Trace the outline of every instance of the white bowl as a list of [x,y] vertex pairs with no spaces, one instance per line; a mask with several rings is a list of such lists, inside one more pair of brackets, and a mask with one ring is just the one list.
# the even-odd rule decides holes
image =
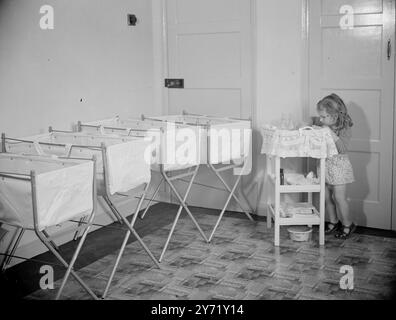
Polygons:
[[302,242],[303,241],[309,241],[312,233],[312,228],[310,228],[306,226],[294,226],[287,229],[289,233],[291,240],[296,241]]

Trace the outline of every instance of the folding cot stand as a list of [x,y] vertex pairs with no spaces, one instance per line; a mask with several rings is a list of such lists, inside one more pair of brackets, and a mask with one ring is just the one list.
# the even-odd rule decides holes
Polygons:
[[[18,234],[16,242],[14,237],[10,243],[6,251],[6,258],[12,257],[25,230],[33,230],[39,239],[49,250],[67,269],[57,293],[56,298],[58,300],[70,275],[70,273],[92,297],[97,300],[98,298],[95,294],[76,273],[73,268],[94,219],[96,211],[96,181],[95,177],[96,167],[96,160],[93,156],[91,167],[87,166],[87,170],[92,171],[92,179],[90,201],[90,211],[87,224],[77,227],[84,230],[77,246],[69,263],[65,261],[60,252],[45,229],[47,228],[69,220],[71,216],[67,219],[62,219],[54,217],[49,221],[44,222],[45,218],[41,215],[42,208],[39,207],[39,198],[43,196],[38,193],[38,185],[37,180],[40,175],[33,170],[28,174],[0,170],[0,178],[3,184],[13,181],[21,183],[25,182],[30,185],[30,191],[32,199],[33,227],[28,222],[23,219],[16,224],[14,221],[1,221],[17,228],[23,231],[15,232]],[[26,160],[33,163],[42,162],[46,162],[58,165],[62,170],[65,163],[74,163],[70,160],[57,160],[33,156],[24,156],[13,154],[7,154],[1,153],[0,159],[7,159],[11,160],[18,159]],[[84,214],[84,212],[75,212],[74,216]],[[10,262],[10,258],[2,262],[6,264]],[[80,158],[75,160],[83,163]],[[87,180],[84,184],[91,184]],[[89,162],[84,158],[85,163]],[[1,267],[5,269],[5,264]],[[7,214],[3,217],[7,218]]]
[[[16,229],[12,238],[10,241],[4,254],[4,258],[1,264],[0,269],[1,272],[4,273],[7,267],[11,262],[16,250],[18,247],[21,240],[22,239],[26,229],[21,227],[15,226],[14,226]],[[5,139],[4,140],[5,135],[3,133],[2,135],[2,146],[1,153],[6,153],[6,148],[4,143]],[[52,246],[58,250],[60,250],[59,249],[55,243],[51,240],[49,240]],[[41,232],[48,238],[50,238],[50,237],[46,230],[42,230]],[[86,217],[81,218],[86,220]],[[0,223],[0,227],[1,225],[3,223]],[[78,232],[77,230],[76,233]]]
[[[209,163],[207,165],[216,175],[223,184],[229,193],[228,197],[222,209],[214,227],[208,240],[211,241],[216,231],[225,212],[232,197],[235,200],[240,208],[248,218],[251,221],[255,221],[252,217],[249,212],[244,209],[240,200],[235,194],[236,189],[238,186],[242,177],[242,173],[246,169],[246,164],[244,161],[241,171],[242,171],[238,176],[232,188],[232,190],[219,173],[228,170],[233,170],[240,167],[240,165],[234,164],[230,165],[220,168],[215,168],[213,164]],[[251,211],[254,211],[251,209],[250,207]]]
[[[249,212],[244,209],[242,204],[238,197],[235,194],[236,189],[238,186],[242,177],[242,172],[244,172],[246,168],[247,163],[244,161],[242,165],[241,174],[239,174],[233,186],[231,187],[228,185],[220,174],[221,172],[229,170],[233,170],[237,168],[241,168],[241,164],[236,164],[226,165],[220,168],[216,168],[210,159],[211,159],[210,153],[211,139],[209,132],[210,132],[210,121],[217,121],[215,120],[224,121],[242,121],[242,119],[230,118],[223,118],[211,116],[187,113],[188,112],[183,111],[183,115],[181,117],[185,116],[195,120],[191,122],[177,121],[172,121],[171,119],[167,119],[167,116],[155,117],[146,117],[142,115],[143,120],[157,121],[168,122],[173,122],[177,123],[197,126],[201,126],[205,128],[207,132],[206,137],[207,135],[207,148],[208,160],[206,165],[209,169],[213,171],[229,193],[226,201],[221,211],[214,227],[209,238],[209,242],[212,240],[215,233],[232,197],[235,200],[241,209],[249,219],[249,220],[254,221],[252,217]],[[250,211],[254,211],[250,207],[248,203]]]
[[[6,146],[8,141],[13,141],[17,143],[37,143],[42,144],[48,147],[47,152],[55,152],[57,147],[69,149],[67,153],[69,157],[73,149],[79,149],[95,151],[100,153],[102,157],[104,174],[104,182],[105,188],[102,188],[104,193],[101,195],[109,207],[111,211],[120,223],[124,223],[128,229],[121,247],[119,256],[117,258],[116,263],[106,286],[105,293],[106,295],[108,290],[116,269],[117,268],[130,235],[132,233],[157,267],[160,268],[159,264],[157,260],[136,231],[134,225],[139,212],[148,189],[149,183],[145,183],[144,189],[141,195],[133,217],[130,223],[121,213],[120,213],[111,199],[111,193],[109,189],[108,178],[109,167],[108,158],[108,149],[105,143],[101,141],[100,146],[95,146],[71,144],[68,145],[59,143],[51,143],[47,142],[22,139],[9,138],[2,134],[2,145]],[[113,139],[127,142],[132,140],[132,138],[124,137],[113,137],[102,135],[88,135],[88,134],[54,130],[50,129],[50,134],[56,134],[68,136],[73,140],[72,137],[80,137],[89,138],[106,141],[106,139]],[[84,220],[80,220],[80,224],[85,224]]]
[[[189,209],[186,202],[190,190],[199,168],[199,165],[193,165],[187,168],[183,167],[183,170],[187,169],[187,172],[176,174],[178,175],[170,176],[167,173],[176,170],[169,170],[165,167],[165,163],[158,162],[159,170],[162,177],[160,182],[155,191],[153,197],[149,200],[149,204],[148,206],[142,215],[142,219],[147,212],[149,206],[157,194],[162,183],[164,181],[168,184],[180,204],[176,215],[164,246],[158,261],[161,262],[164,256],[180,216],[183,208],[184,208],[205,241],[209,242],[198,223]],[[134,119],[129,119],[122,121],[117,117],[116,117],[113,124],[109,123],[109,120],[104,120],[101,125],[101,121],[90,123],[85,123],[79,122],[78,127],[79,131],[86,130],[94,130],[102,132],[108,132],[131,136],[135,134],[141,137],[143,129],[140,127],[136,127],[133,125],[138,123],[147,125],[147,122]],[[183,198],[174,185],[173,181],[184,178],[186,177],[192,177],[189,183]],[[164,133],[164,129],[153,124],[153,128],[159,128],[162,134]]]

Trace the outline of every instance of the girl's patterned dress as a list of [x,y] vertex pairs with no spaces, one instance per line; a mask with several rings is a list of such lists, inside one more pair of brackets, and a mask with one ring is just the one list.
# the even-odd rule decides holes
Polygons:
[[347,150],[351,136],[351,128],[340,130],[338,135],[333,132],[333,137],[338,150],[339,154],[338,154],[326,159],[326,183],[332,185],[340,185],[354,182],[354,176],[352,166],[347,153],[348,149]]

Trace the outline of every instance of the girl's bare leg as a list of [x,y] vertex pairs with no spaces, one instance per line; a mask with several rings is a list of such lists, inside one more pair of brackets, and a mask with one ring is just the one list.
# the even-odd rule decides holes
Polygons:
[[346,199],[346,185],[336,185],[334,186],[333,187],[333,192],[336,205],[338,213],[344,226],[349,226],[351,225],[352,221],[349,214],[349,205]]
[[333,198],[333,186],[330,187],[330,186],[326,184],[325,191],[325,208],[327,215],[329,219],[332,224],[336,224],[338,221],[336,210],[336,207]]

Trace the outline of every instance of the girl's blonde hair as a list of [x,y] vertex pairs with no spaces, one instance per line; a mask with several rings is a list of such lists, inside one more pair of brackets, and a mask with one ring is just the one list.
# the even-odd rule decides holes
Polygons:
[[325,110],[329,114],[333,115],[337,115],[337,120],[335,126],[335,131],[338,132],[343,129],[346,129],[353,126],[352,120],[347,111],[346,105],[340,97],[333,93],[320,100],[317,104],[317,110]]

